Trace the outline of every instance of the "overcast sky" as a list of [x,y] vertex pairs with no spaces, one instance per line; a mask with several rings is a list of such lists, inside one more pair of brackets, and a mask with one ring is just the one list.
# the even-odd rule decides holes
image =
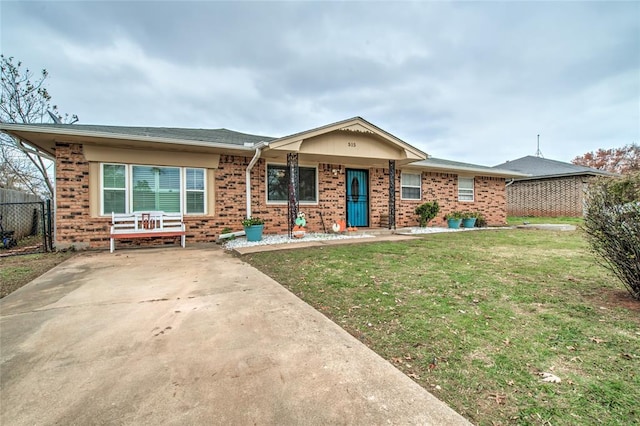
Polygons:
[[127,2],[12,2],[0,1],[0,44],[3,55],[15,57],[31,69],[46,68],[50,74],[48,89],[62,112],[78,114],[81,124],[222,128],[269,136],[284,136],[358,115],[433,156],[491,166],[536,152],[536,134],[540,134],[540,149],[546,158],[568,161],[588,151],[640,142],[640,2]]

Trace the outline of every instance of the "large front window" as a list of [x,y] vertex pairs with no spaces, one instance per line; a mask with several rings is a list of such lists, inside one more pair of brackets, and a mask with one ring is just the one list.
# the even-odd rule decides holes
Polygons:
[[191,168],[151,166],[142,165],[102,164],[102,214],[121,213],[145,211],[181,212],[185,214],[205,214],[205,169]]
[[[275,203],[287,202],[288,198],[289,178],[288,169],[286,165],[267,164],[267,201]],[[317,203],[317,169],[314,167],[299,167],[299,201],[302,203]]]

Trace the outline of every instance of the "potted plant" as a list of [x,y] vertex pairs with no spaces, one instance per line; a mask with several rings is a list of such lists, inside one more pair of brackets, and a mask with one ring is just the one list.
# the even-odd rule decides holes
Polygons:
[[462,221],[462,213],[458,211],[454,211],[445,215],[445,220],[447,220],[448,227],[453,229],[457,229],[459,228]]
[[462,216],[462,226],[465,228],[474,228],[477,218],[477,213],[475,212],[464,212]]
[[439,205],[437,201],[433,201],[431,202],[427,202],[415,208],[415,212],[419,217],[420,227],[426,227],[429,222],[434,218],[435,218],[439,211]]
[[261,218],[253,217],[248,217],[242,221],[242,225],[244,229],[247,241],[253,241],[253,242],[261,240],[264,226],[264,222]]

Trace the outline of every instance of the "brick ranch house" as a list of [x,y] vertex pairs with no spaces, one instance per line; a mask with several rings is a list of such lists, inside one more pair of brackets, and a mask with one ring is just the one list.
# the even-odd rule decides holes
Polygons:
[[[350,225],[365,228],[392,228],[418,225],[415,207],[427,201],[438,200],[442,209],[433,224],[444,225],[443,215],[454,210],[480,211],[492,226],[506,223],[505,181],[520,173],[487,167],[431,158],[416,148],[359,117],[349,119],[280,138],[251,135],[223,129],[189,129],[50,124],[0,124],[0,129],[55,160],[55,185],[56,247],[103,248],[109,247],[109,229],[111,213],[156,210],[183,212],[188,242],[212,242],[226,228],[241,231],[241,220],[250,215],[265,219],[265,234],[287,233],[291,219],[291,212],[302,211],[306,214],[308,232],[323,232],[321,213],[328,231],[334,222],[344,218]],[[289,181],[297,172],[297,192],[291,196]]]
[[512,170],[526,175],[508,182],[506,190],[507,212],[508,216],[575,217],[582,217],[584,212],[585,195],[588,189],[589,181],[598,176],[611,176],[615,174],[592,168],[535,156],[526,156],[521,158],[500,164],[494,167],[503,170]]

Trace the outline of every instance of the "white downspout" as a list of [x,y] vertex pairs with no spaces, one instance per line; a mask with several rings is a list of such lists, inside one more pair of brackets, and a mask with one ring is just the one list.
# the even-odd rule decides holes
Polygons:
[[268,142],[259,142],[256,147],[255,153],[246,170],[246,216],[247,218],[251,217],[251,184],[250,177],[251,171],[253,167],[260,157],[263,148],[269,146]]

